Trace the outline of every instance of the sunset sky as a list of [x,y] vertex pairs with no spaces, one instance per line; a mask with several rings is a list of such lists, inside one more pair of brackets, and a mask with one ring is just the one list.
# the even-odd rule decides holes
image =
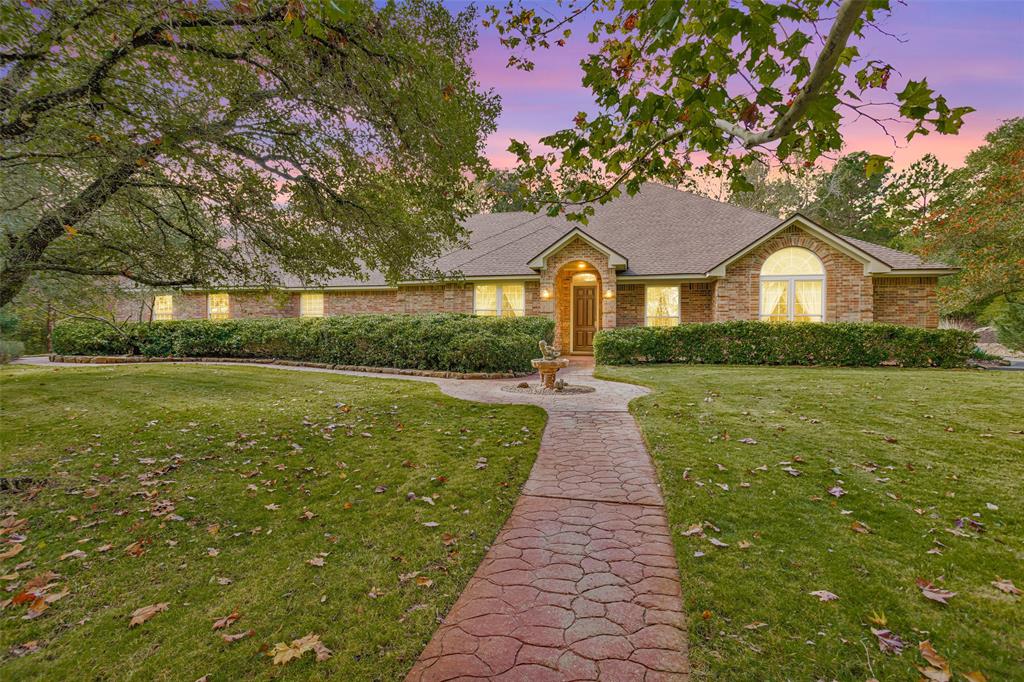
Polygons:
[[[983,142],[983,136],[1005,118],[1024,115],[1024,0],[909,0],[905,6],[898,4],[884,28],[907,42],[872,32],[860,46],[861,55],[886,60],[899,70],[892,85],[898,91],[906,79],[927,77],[931,87],[946,96],[951,106],[969,105],[975,108],[957,137],[930,135],[907,142],[898,134],[902,147],[896,149],[871,121],[845,124],[846,151],[866,150],[893,156],[896,167],[901,169],[929,151],[952,166],[961,164],[966,153]],[[572,125],[572,119],[579,110],[595,113],[590,93],[581,86],[580,58],[591,49],[580,31],[567,46],[536,54],[537,70],[527,73],[504,68],[509,53],[499,45],[495,30],[482,29],[474,64],[483,87],[494,88],[502,97],[503,110],[497,133],[488,141],[487,154],[496,167],[512,167],[514,158],[505,150],[511,137],[535,144],[539,137]],[[450,2],[452,9],[458,9],[460,2]]]

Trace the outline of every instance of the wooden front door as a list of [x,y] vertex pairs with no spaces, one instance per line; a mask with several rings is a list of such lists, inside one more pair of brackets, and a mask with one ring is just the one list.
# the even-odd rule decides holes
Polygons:
[[572,325],[572,352],[592,352],[594,335],[597,330],[597,286],[577,286],[573,288]]

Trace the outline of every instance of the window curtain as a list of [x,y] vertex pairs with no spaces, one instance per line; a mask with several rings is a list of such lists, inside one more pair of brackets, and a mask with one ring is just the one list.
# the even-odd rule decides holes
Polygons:
[[503,317],[520,317],[525,315],[525,293],[523,285],[501,285],[501,313]]
[[787,298],[789,281],[761,281],[761,320],[786,320],[788,316],[788,303]]
[[673,326],[679,323],[680,305],[679,290],[678,286],[651,286],[646,288],[646,320],[647,326]]
[[793,316],[794,321],[822,321],[822,281],[795,281],[794,309]]
[[474,314],[482,316],[496,316],[498,305],[498,289],[497,285],[476,285],[474,288]]

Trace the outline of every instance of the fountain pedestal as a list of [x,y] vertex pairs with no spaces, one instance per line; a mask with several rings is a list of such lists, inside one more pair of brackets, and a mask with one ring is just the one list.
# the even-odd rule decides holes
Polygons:
[[532,366],[539,371],[542,382],[542,386],[546,389],[554,389],[557,371],[569,365],[569,358],[556,358],[552,359],[535,359],[531,360]]

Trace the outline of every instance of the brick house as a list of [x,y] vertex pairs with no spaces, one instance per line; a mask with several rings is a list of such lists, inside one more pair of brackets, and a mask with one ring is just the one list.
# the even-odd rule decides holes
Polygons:
[[591,353],[594,332],[612,327],[734,320],[886,322],[933,328],[938,324],[936,278],[956,271],[945,264],[924,262],[917,256],[830,232],[799,214],[785,220],[655,184],[648,184],[635,197],[624,196],[598,208],[586,226],[543,215],[519,212],[475,215],[468,220],[469,244],[439,258],[434,267],[451,276],[444,281],[387,282],[375,272],[362,279],[338,278],[313,288],[286,279],[275,292],[232,287],[211,291],[186,290],[157,296],[133,311],[119,310],[122,317],[159,320],[209,318],[290,317],[377,313],[463,312],[484,315],[541,315],[556,321],[555,344],[567,353]]

